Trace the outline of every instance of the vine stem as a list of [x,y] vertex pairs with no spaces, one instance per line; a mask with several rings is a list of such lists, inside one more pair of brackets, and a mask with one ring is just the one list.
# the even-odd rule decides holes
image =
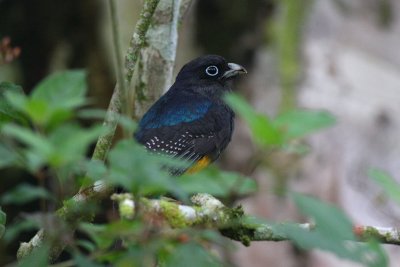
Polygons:
[[[132,111],[130,107],[129,94],[126,82],[124,78],[123,69],[123,65],[121,56],[122,52],[121,53],[120,35],[117,16],[117,10],[115,0],[109,0],[108,3],[109,3],[110,15],[111,19],[112,31],[113,36],[112,36],[114,52],[116,61],[116,69],[117,83],[120,89],[121,93],[120,97],[121,113],[125,115],[127,118],[131,117],[131,113]],[[125,128],[123,132],[125,138],[129,138],[129,133]]]

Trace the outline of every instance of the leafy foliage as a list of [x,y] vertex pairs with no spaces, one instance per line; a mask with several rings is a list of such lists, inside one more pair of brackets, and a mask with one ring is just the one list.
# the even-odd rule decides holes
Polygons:
[[75,108],[81,107],[86,101],[85,96],[86,90],[85,75],[84,71],[65,71],[67,72],[53,74],[37,85],[30,96],[23,95],[20,90],[15,90],[16,86],[8,84],[1,102],[10,117],[20,113],[34,127],[30,127],[19,120],[9,121],[3,120],[2,131],[3,141],[0,145],[0,153],[10,155],[0,161],[0,165],[8,166],[19,159],[19,165],[34,173],[46,166],[60,169],[58,173],[61,179],[80,171],[78,166],[84,162],[88,146],[96,140],[102,130],[98,125],[88,129],[81,126],[71,120]]
[[36,250],[30,255],[29,255],[21,261],[19,265],[20,267],[39,266],[47,266],[48,260],[49,245],[45,245]]
[[336,122],[333,116],[327,112],[320,111],[302,110],[292,110],[284,113],[280,115],[275,119],[274,123],[275,127],[279,129],[283,132],[285,142],[298,138],[301,138],[313,133],[321,129],[326,128],[331,126]]
[[316,224],[316,228],[311,231],[306,230],[294,225],[290,225],[282,226],[279,230],[283,232],[299,246],[304,249],[320,249],[332,252],[338,256],[344,258],[370,266],[387,266],[387,260],[386,255],[383,250],[376,241],[372,240],[367,243],[358,243],[352,229],[352,224],[346,215],[337,208],[331,205],[322,202],[310,197],[294,194],[293,197],[297,206],[302,213],[312,218]]
[[[0,167],[16,167],[32,174],[39,182],[48,177],[59,178],[60,188],[68,188],[75,185],[90,160],[86,156],[89,147],[98,137],[102,130],[100,126],[94,126],[90,128],[81,126],[74,118],[77,108],[82,108],[86,101],[86,72],[79,70],[58,73],[51,75],[35,87],[31,95],[25,95],[19,86],[4,82],[0,86],[0,130]],[[0,201],[6,207],[10,205],[22,205],[39,200],[57,203],[62,201],[42,187],[26,183],[19,183],[14,189],[7,192],[1,196]],[[14,221],[7,229],[4,239],[8,243],[17,236],[19,232],[35,228],[36,224],[26,220],[22,222]]]
[[254,138],[259,144],[264,145],[283,145],[283,137],[280,131],[273,124],[272,120],[263,114],[255,112],[253,108],[246,102],[238,96],[233,94],[228,94],[230,95],[226,95],[225,100],[231,107],[236,112],[248,123],[251,130]]
[[19,234],[23,232],[28,231],[35,229],[39,228],[38,227],[37,223],[32,220],[29,220],[26,219],[22,220],[14,220],[11,225],[9,222],[3,237],[3,241],[6,243],[10,243],[16,239]]
[[370,178],[383,188],[384,190],[390,198],[394,200],[397,204],[400,204],[400,184],[395,181],[387,172],[377,169],[371,169],[368,174],[369,174]]
[[41,187],[34,186],[27,184],[21,184],[12,190],[1,196],[0,201],[4,205],[13,203],[11,204],[21,205],[36,199],[49,199],[51,198],[51,194],[45,189]]
[[296,139],[301,138],[327,127],[332,126],[335,122],[335,118],[327,112],[322,111],[300,110],[293,110],[287,111],[279,115],[273,120],[267,117],[266,115],[258,113],[240,97],[231,93],[225,97],[226,102],[248,123],[254,138],[260,145],[267,146],[279,146],[281,147],[290,145],[290,142]]
[[219,197],[224,197],[230,194],[234,194],[238,196],[248,195],[257,191],[257,183],[252,179],[233,172],[229,172],[219,171],[214,168],[210,167],[203,171],[198,173],[177,177],[177,183],[181,186],[183,190],[190,194],[199,193],[208,193],[214,196]]
[[[377,242],[372,240],[368,243],[362,244],[356,242],[356,238],[352,230],[352,224],[345,214],[335,207],[324,203],[312,198],[296,194],[294,194],[294,200],[301,212],[306,215],[314,219],[317,228],[311,231],[300,228],[296,225],[287,224],[275,226],[275,230],[282,233],[290,238],[300,247],[307,250],[314,249],[320,249],[332,252],[338,256],[344,258],[370,266],[387,266],[387,259],[384,252]],[[335,118],[327,112],[322,111],[300,110],[289,110],[279,115],[274,119],[268,118],[266,115],[255,112],[243,99],[238,96],[232,94],[226,96],[225,100],[248,124],[255,140],[260,145],[266,147],[278,147],[288,150],[298,151],[297,144],[292,141],[309,135],[321,129],[331,126],[335,123]],[[399,187],[395,187],[392,180],[382,172],[374,172],[373,175],[377,181],[383,185],[390,195],[400,195]]]
[[199,267],[206,266],[210,266],[214,267],[217,266],[221,266],[221,263],[203,247],[198,244],[194,243],[189,243],[187,244],[179,244],[173,248],[165,259],[165,263],[161,266],[181,266],[183,267],[188,266]]
[[[142,195],[152,195],[170,192],[177,193],[179,196],[182,193],[177,186],[175,179],[172,179],[166,168],[160,168],[160,166],[169,166],[173,161],[167,158],[148,153],[144,148],[131,139],[119,141],[109,154],[110,170],[109,174],[106,178],[106,181],[123,186],[126,190]],[[131,157],[133,153],[136,157]]]
[[85,73],[80,70],[76,70],[52,74],[40,83],[34,88],[33,93],[29,97],[22,94],[18,91],[8,91],[4,94],[8,102],[15,109],[27,116],[34,124],[43,128],[48,128],[56,126],[72,117],[73,111],[74,108],[81,107],[85,102],[85,95],[87,89],[85,79]]
[[11,149],[8,145],[4,143],[0,143],[0,168],[4,168],[10,166],[16,165],[18,160],[18,156],[17,152]]
[[[91,160],[86,156],[91,146],[104,129],[100,126],[82,127],[76,118],[102,118],[105,112],[87,109],[85,75],[83,71],[76,70],[53,74],[36,86],[31,95],[25,95],[19,86],[8,83],[0,83],[0,127],[1,131],[0,152],[0,168],[16,167],[28,172],[42,185],[44,180],[54,182],[62,189],[72,187],[74,192],[79,187],[101,180],[107,184],[133,193],[135,197],[149,196],[154,197],[169,194],[185,202],[189,195],[198,192],[206,192],[223,199],[249,195],[258,189],[254,180],[236,173],[219,171],[215,168],[208,168],[200,173],[171,178],[169,170],[185,163],[149,153],[132,139],[120,141],[109,151],[106,162]],[[208,230],[188,229],[172,231],[164,227],[162,218],[151,217],[138,211],[134,221],[112,219],[100,224],[79,223],[79,230],[85,238],[64,237],[71,242],[68,250],[76,266],[133,266],[155,265],[166,266],[223,266],[218,257],[208,249],[210,242],[225,246],[227,240],[222,240],[218,232]],[[290,226],[284,228],[277,226],[278,231],[284,232],[299,246],[305,249],[317,248],[327,250],[345,258],[372,266],[384,266],[387,260],[379,245],[372,241],[366,244],[355,244],[350,221],[338,209],[309,198],[295,195],[295,201],[302,212],[314,218],[318,226],[315,231],[309,232]],[[225,99],[249,125],[255,140],[264,148],[270,147],[287,149],[293,146],[293,141],[332,125],[336,120],[327,112],[304,110],[290,110],[273,119],[256,112],[242,99],[231,94]],[[41,200],[56,206],[70,196],[57,195],[42,186],[20,183],[11,190],[1,196],[0,201],[3,206],[26,204]],[[9,243],[18,238],[18,233],[39,227],[49,218],[44,211],[9,223],[2,241]],[[38,266],[46,265],[49,248],[46,244],[23,262],[22,266],[34,263]],[[376,179],[389,188],[392,184],[383,173],[375,173]],[[129,119],[122,117],[120,126],[134,130],[136,124]],[[6,214],[0,210],[0,237],[4,232]],[[97,205],[97,211],[104,208]]]
[[[91,160],[87,157],[88,148],[97,139],[103,128],[99,126],[82,127],[75,118],[80,117],[101,117],[105,113],[84,108],[84,104],[88,102],[85,96],[86,88],[84,71],[68,71],[51,75],[35,87],[31,95],[24,95],[20,87],[7,83],[1,85],[0,111],[1,117],[0,167],[16,167],[29,172],[38,180],[58,178],[60,188],[70,187],[77,188],[85,176],[93,182],[101,179],[108,184],[132,192],[137,196],[157,196],[168,192],[181,199],[187,199],[188,194],[196,189],[182,184],[168,173],[169,168],[180,167],[183,163],[149,153],[132,139],[119,141],[108,154],[107,162]],[[71,250],[71,256],[78,266],[103,266],[99,263],[113,262],[117,265],[123,265],[125,261],[133,256],[140,267],[150,259],[155,263],[155,259],[164,257],[166,266],[178,260],[170,253],[182,251],[189,252],[194,255],[200,264],[216,262],[215,257],[210,255],[208,251],[194,241],[186,245],[157,233],[147,236],[146,232],[155,230],[154,225],[148,223],[143,215],[135,222],[114,221],[104,224],[82,224],[80,230],[90,238],[78,239],[73,240],[80,249]],[[25,183],[21,183],[0,197],[0,202],[5,205],[24,205],[38,200],[56,203],[61,203],[59,197],[42,187]],[[35,229],[48,219],[46,213],[37,213],[33,215],[27,215],[23,221],[14,220],[7,229],[7,233],[3,240],[8,243],[17,237],[20,232]],[[43,248],[30,256],[22,265],[35,262],[41,266],[47,262],[48,248]],[[121,251],[110,250],[116,241],[123,238],[128,245]],[[132,130],[135,126],[131,120],[121,117],[121,126]],[[5,214],[0,213],[0,230],[4,232]],[[97,255],[89,259],[85,254]],[[201,230],[197,234],[202,241]],[[171,248],[166,250],[165,246]]]
[[17,110],[5,100],[5,95],[10,92],[16,93],[22,95],[23,95],[23,92],[21,87],[11,83],[7,82],[4,82],[0,83],[0,125],[3,123],[11,121],[15,121],[22,122],[26,123],[26,121],[21,114],[19,114]]

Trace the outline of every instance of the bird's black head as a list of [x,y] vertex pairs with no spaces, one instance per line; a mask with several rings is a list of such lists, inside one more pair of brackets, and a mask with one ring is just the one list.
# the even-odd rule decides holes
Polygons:
[[240,74],[247,72],[243,67],[237,64],[233,63],[228,63],[223,57],[216,55],[205,55],[197,58],[184,65],[178,74],[176,81],[189,79],[194,80],[198,80],[217,81],[224,82]]

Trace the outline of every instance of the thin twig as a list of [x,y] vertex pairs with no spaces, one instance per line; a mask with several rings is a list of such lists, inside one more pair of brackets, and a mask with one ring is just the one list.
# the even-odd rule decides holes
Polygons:
[[[118,24],[116,5],[115,0],[109,0],[110,15],[111,19],[113,39],[113,43],[116,62],[116,69],[117,83],[119,86],[121,94],[120,97],[121,113],[125,115],[128,119],[131,115],[131,110],[129,107],[129,96],[128,89],[126,84],[126,80],[124,79],[123,68],[121,54],[120,36]],[[129,132],[124,131],[125,138],[128,138]]]
[[137,63],[140,52],[141,49],[145,46],[146,42],[146,34],[150,26],[151,19],[153,15],[160,0],[146,0],[140,16],[139,22],[136,25],[136,27],[131,39],[129,47],[125,57],[125,68],[126,72],[125,76],[128,83],[129,84],[132,78],[136,63]]

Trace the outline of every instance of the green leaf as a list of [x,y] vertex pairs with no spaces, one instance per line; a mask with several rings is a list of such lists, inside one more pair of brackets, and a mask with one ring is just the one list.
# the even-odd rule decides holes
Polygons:
[[193,267],[216,266],[223,266],[222,263],[217,260],[217,258],[208,251],[204,249],[204,247],[198,244],[190,242],[190,243],[177,245],[174,250],[170,252],[165,259],[165,263],[161,266],[170,267],[168,266],[179,267],[185,267],[189,266]]
[[[81,186],[85,186],[84,187],[88,186],[94,181],[100,180],[104,178],[107,174],[108,169],[107,168],[103,161],[99,160],[93,159],[91,160],[86,162],[86,163],[84,167],[86,172],[86,176],[88,176],[83,179]],[[90,180],[85,178],[90,177]]]
[[170,176],[165,166],[176,167],[176,162],[169,157],[156,155],[150,153],[141,145],[136,143],[132,138],[128,140],[123,140],[116,144],[114,148],[109,152],[110,174],[106,177],[106,181],[115,185],[119,185],[134,193],[139,193],[144,195],[153,194],[151,195],[169,192],[176,194],[180,197],[185,197],[182,190],[178,186],[174,177]]
[[332,205],[319,201],[313,198],[298,194],[293,194],[294,201],[299,209],[302,213],[309,216],[314,219],[317,225],[319,230],[325,233],[329,233],[333,239],[345,240],[355,240],[352,228],[353,227],[352,223],[344,213],[336,207]]
[[47,139],[43,136],[27,128],[22,127],[17,125],[9,124],[8,124],[3,127],[3,133],[18,140],[19,141],[29,146],[33,149],[41,154],[45,155],[49,155],[52,151],[52,146]]
[[38,223],[30,219],[25,219],[24,217],[24,219],[18,222],[13,221],[13,222],[8,224],[7,229],[7,230],[4,235],[3,240],[5,243],[9,243],[16,239],[21,232],[27,231],[31,231],[39,228]]
[[42,81],[35,87],[31,96],[32,100],[41,100],[51,104],[53,107],[66,108],[74,108],[79,106],[85,103],[85,95],[87,90],[86,81],[86,73],[82,70],[71,70],[62,72],[55,73],[50,75]]
[[32,131],[31,129],[22,127],[18,125],[11,124],[7,124],[2,128],[3,134],[8,136],[14,138],[28,147],[25,149],[21,149],[21,152],[24,152],[27,159],[27,168],[32,171],[35,171],[43,165],[53,152],[54,148],[52,144],[43,136],[37,133]]
[[101,264],[100,264],[93,261],[88,257],[83,255],[80,253],[75,253],[73,254],[74,264],[75,262],[77,266],[82,267],[99,267],[106,266]]
[[39,126],[45,130],[51,128],[72,117],[73,113],[72,114],[73,109],[85,104],[85,96],[86,90],[85,75],[85,71],[66,71],[53,74],[47,77],[35,87],[30,97],[13,92],[7,92],[6,97],[7,101],[15,108],[27,116],[34,124]]
[[335,118],[331,114],[327,112],[322,111],[300,110],[293,110],[284,113],[278,116],[274,121],[275,127],[279,128],[284,133],[286,141],[297,138],[300,138],[324,128],[331,126],[336,122]]
[[28,102],[28,97],[24,94],[17,91],[8,90],[3,93],[4,95],[4,100],[6,101],[5,105],[6,104],[10,105],[12,109],[22,111],[24,110],[27,100]]
[[30,254],[25,258],[24,258],[20,261],[18,266],[21,267],[41,266],[48,266],[47,263],[48,265],[49,246],[45,244],[36,249]]
[[335,118],[330,113],[321,111],[301,110],[293,110],[280,115],[275,120],[271,120],[263,114],[255,112],[253,108],[237,95],[230,94],[225,96],[225,100],[235,112],[239,114],[248,124],[256,141],[263,145],[279,145],[279,146],[287,144],[290,140],[303,137],[309,134],[330,126],[335,123]]
[[[48,137],[45,136],[31,130],[31,129],[12,124],[8,124],[3,127],[3,133],[9,137],[14,138],[27,146],[27,147],[21,150],[24,154],[27,160],[28,169],[32,171],[36,170],[45,164],[49,164],[55,167],[61,167],[70,164],[76,164],[75,169],[77,169],[78,165],[84,163],[85,155],[90,145],[97,140],[98,136],[102,133],[103,129],[100,125],[89,128],[85,128],[73,123],[64,123],[51,131]],[[0,146],[0,154],[8,152],[5,147]],[[0,160],[0,167],[2,164],[2,160]],[[4,164],[9,163],[7,160]]]
[[137,123],[130,118],[126,116],[122,115],[121,114],[118,120],[118,124],[122,127],[122,129],[129,131],[127,132],[135,132],[137,127]]
[[95,126],[91,128],[83,128],[76,124],[72,123],[66,123],[54,129],[49,135],[48,140],[52,143],[53,150],[51,154],[47,159],[50,164],[55,167],[59,167],[67,164],[74,163],[78,163],[84,158],[87,151],[89,147],[93,142],[97,140],[98,136],[102,133],[103,129],[100,125]]
[[3,95],[4,93],[9,91],[12,92],[16,92],[16,93],[24,95],[24,92],[21,86],[14,84],[10,82],[1,82],[0,85],[0,95],[4,96]]
[[105,236],[106,231],[107,227],[106,225],[95,224],[85,223],[81,223],[80,226],[80,230],[87,234],[96,244],[100,249],[107,249],[114,241],[113,239],[108,236]]
[[368,176],[379,185],[383,188],[387,195],[389,195],[393,200],[399,204],[400,204],[400,184],[396,181],[386,172],[382,170],[376,169],[370,169],[368,173]]
[[94,252],[96,249],[96,247],[94,243],[88,240],[82,240],[80,239],[76,241],[76,244],[80,247],[89,252]]
[[0,207],[0,240],[3,236],[5,231],[6,217],[7,217],[5,212],[2,211],[1,206]]
[[140,221],[117,221],[107,224],[103,224],[81,223],[79,229],[83,232],[87,234],[90,238],[95,243],[98,248],[103,249],[107,249],[114,243],[116,238],[130,238],[134,239],[142,230],[142,225]]
[[40,125],[45,125],[49,120],[53,113],[50,107],[51,103],[44,101],[46,100],[36,99],[29,99],[25,104],[24,109],[27,114],[32,120],[34,122]]
[[315,220],[316,228],[311,231],[306,230],[296,225],[291,224],[287,224],[276,226],[279,231],[283,233],[291,239],[300,247],[304,249],[320,249],[332,252],[338,256],[373,267],[383,266],[387,266],[387,257],[382,248],[373,241],[366,243],[360,243],[356,242],[356,238],[352,230],[352,224],[345,214],[335,207],[329,204],[324,203],[310,197],[294,194],[293,197],[298,207],[302,213],[311,217]]
[[197,173],[184,175],[176,178],[178,183],[182,188],[186,192],[190,194],[199,193],[208,193],[214,196],[221,197],[225,197],[230,194],[234,194],[240,196],[247,195],[253,193],[257,190],[257,186],[256,182],[252,179],[233,172],[227,172],[219,171],[215,168],[210,167],[205,170]]
[[16,152],[8,147],[7,145],[0,143],[0,169],[3,168],[13,166],[17,161],[17,159],[18,157]]
[[281,145],[283,141],[282,137],[283,137],[279,130],[277,129],[268,117],[262,114],[255,112],[253,108],[242,98],[234,94],[229,94],[224,97],[224,99],[235,112],[237,113],[248,123],[253,135],[257,141],[261,144],[266,145]]
[[51,194],[45,189],[41,187],[37,187],[29,184],[20,184],[12,190],[8,192],[7,192],[0,198],[0,202],[3,204],[12,204],[21,205],[40,198],[45,199],[51,199]]
[[333,240],[331,235],[318,231],[309,232],[294,225],[284,225],[286,226],[279,225],[280,229],[291,239],[301,248],[306,250],[315,249],[319,249],[331,252],[339,257],[364,264],[365,266],[380,267],[388,266],[388,262],[386,254],[377,241],[370,241],[367,243],[359,243],[355,241],[349,241],[343,240],[340,242],[334,238]]
[[7,101],[13,105],[17,109],[28,117],[32,121],[36,124],[41,126],[45,126],[49,128],[56,124],[64,121],[68,119],[72,116],[72,107],[60,107],[58,103],[49,102],[43,99],[37,99],[29,98],[24,95],[17,94],[12,92],[7,92],[6,97]]
[[21,98],[25,98],[24,93],[21,87],[11,83],[7,82],[4,82],[0,83],[0,124],[11,121],[17,122],[25,124],[27,123],[26,120],[19,111],[18,107],[14,106],[9,100],[7,96],[7,95],[11,94],[17,96]]

